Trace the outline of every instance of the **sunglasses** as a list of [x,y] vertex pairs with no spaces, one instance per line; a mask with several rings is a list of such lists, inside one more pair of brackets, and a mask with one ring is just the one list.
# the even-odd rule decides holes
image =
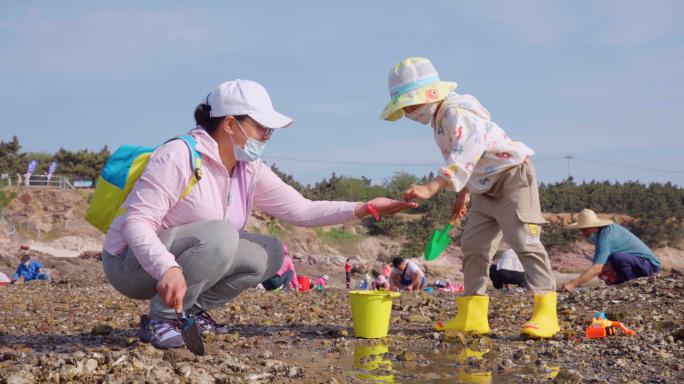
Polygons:
[[264,134],[263,137],[269,137],[273,134],[274,130],[273,128],[268,128],[260,124],[253,119],[252,118],[252,122],[258,127],[264,130]]

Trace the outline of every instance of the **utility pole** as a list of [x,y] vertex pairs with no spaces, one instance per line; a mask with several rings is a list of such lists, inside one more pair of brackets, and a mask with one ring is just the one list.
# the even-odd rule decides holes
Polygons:
[[572,177],[571,172],[571,159],[575,156],[569,155],[567,156],[568,162],[568,179],[570,179]]

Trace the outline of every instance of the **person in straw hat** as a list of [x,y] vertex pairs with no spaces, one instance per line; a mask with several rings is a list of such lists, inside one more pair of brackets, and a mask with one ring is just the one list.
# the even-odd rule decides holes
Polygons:
[[474,96],[455,93],[456,83],[442,81],[429,59],[413,57],[400,62],[390,71],[388,84],[391,100],[380,116],[384,120],[395,121],[405,116],[412,120],[432,127],[435,139],[445,161],[435,178],[426,185],[411,185],[404,193],[404,200],[427,199],[445,187],[459,194],[451,209],[451,214],[460,217],[466,213],[471,194],[477,195],[462,237],[463,264],[465,296],[456,299],[458,308],[456,317],[447,322],[434,324],[434,329],[438,331],[453,329],[469,334],[489,333],[487,288],[490,262],[503,235],[514,251],[518,254],[525,271],[526,281],[535,295],[534,311],[529,321],[520,330],[522,336],[530,338],[548,338],[560,330],[556,310],[556,284],[547,253],[540,240],[539,224],[547,223],[541,214],[535,170],[530,160],[535,151],[521,142],[515,142],[496,124],[490,120],[490,114]]
[[[613,270],[617,278],[613,283],[618,284],[641,277],[645,277],[660,272],[660,263],[658,259],[648,247],[633,234],[619,225],[608,219],[599,219],[594,211],[587,209],[583,209],[578,216],[578,221],[567,226],[570,229],[579,229],[585,237],[591,241],[595,241],[595,253],[592,266],[587,269],[582,275],[563,285],[562,291],[572,292],[575,287],[588,281],[597,276],[605,276],[609,270]],[[603,278],[604,282],[609,278]]]

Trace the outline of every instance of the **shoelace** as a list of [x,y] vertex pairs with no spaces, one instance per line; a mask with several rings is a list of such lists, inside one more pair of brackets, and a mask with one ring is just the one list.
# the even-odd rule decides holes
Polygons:
[[174,330],[180,333],[181,323],[177,320],[173,320],[169,321],[161,321],[154,323],[151,322],[148,327],[153,334],[152,336],[158,340],[161,340],[165,334]]
[[203,311],[202,311],[194,315],[195,316],[201,326],[202,325],[208,324],[215,328],[222,326],[219,324],[208,315],[209,314]]

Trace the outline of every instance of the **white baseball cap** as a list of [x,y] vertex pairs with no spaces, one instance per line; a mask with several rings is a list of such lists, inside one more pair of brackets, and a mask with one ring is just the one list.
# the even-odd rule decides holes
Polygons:
[[247,115],[266,128],[285,128],[291,125],[293,120],[275,111],[273,108],[271,100],[267,92],[263,86],[253,81],[237,79],[238,80],[221,83],[208,97],[208,102],[211,107],[211,117],[217,117],[243,115]]

